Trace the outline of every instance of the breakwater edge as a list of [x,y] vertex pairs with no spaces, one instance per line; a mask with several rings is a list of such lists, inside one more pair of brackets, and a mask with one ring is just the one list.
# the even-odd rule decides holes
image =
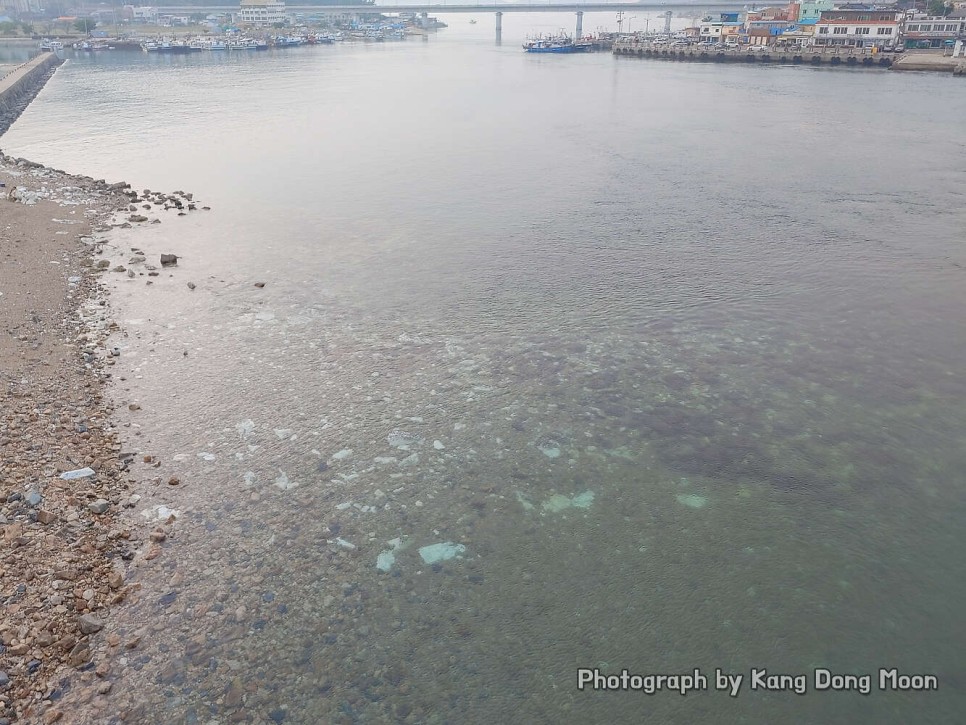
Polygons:
[[40,91],[64,61],[55,52],[43,53],[0,76],[0,136],[8,129]]

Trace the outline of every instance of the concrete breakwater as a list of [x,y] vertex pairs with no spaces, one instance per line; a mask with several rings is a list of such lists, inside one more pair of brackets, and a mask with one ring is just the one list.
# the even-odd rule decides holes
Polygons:
[[38,56],[12,70],[0,79],[0,135],[10,127],[49,79],[63,61],[55,53],[49,52]]
[[738,62],[750,64],[769,64],[816,65],[849,67],[890,68],[895,58],[890,54],[874,53],[866,49],[822,48],[782,48],[743,46],[739,48],[717,49],[697,46],[673,47],[663,44],[624,40],[614,43],[614,55],[674,60],[714,62]]

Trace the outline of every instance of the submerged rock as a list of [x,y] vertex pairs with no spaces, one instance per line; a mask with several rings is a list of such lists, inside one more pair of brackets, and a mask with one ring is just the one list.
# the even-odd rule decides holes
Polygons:
[[545,512],[556,513],[571,508],[579,508],[586,509],[590,507],[593,503],[595,495],[592,491],[587,491],[572,497],[568,497],[561,494],[556,494],[552,496],[543,503],[541,507]]
[[444,542],[422,547],[418,550],[423,562],[429,565],[439,562],[451,559],[463,554],[466,550],[465,546],[461,544],[455,544],[451,542]]
[[412,433],[397,429],[388,433],[387,440],[390,446],[404,450],[408,450],[409,446],[418,444],[422,442],[423,438],[417,434]]
[[678,502],[691,508],[700,509],[707,505],[707,498],[694,494],[679,494],[676,498]]

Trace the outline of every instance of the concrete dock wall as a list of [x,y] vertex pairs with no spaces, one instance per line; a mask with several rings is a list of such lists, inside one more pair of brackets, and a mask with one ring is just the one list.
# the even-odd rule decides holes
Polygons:
[[682,61],[724,62],[736,62],[750,64],[765,64],[820,65],[845,67],[888,68],[894,63],[894,54],[874,53],[868,49],[822,48],[775,48],[771,47],[751,48],[744,46],[739,49],[715,49],[698,46],[672,47],[666,45],[624,40],[614,43],[614,55]]
[[0,79],[0,136],[8,129],[33,99],[63,61],[54,53],[47,51],[10,71]]

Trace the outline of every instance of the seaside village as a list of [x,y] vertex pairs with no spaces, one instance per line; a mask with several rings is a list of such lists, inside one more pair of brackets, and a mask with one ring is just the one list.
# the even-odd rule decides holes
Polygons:
[[[427,13],[401,12],[388,16],[370,9],[371,1],[349,0],[332,9],[321,6],[314,11],[294,12],[286,8],[284,0],[241,0],[237,11],[211,13],[200,7],[197,13],[170,12],[160,7],[129,5],[102,6],[92,11],[48,16],[36,0],[0,0],[0,39],[24,34],[42,40],[42,49],[56,51],[65,48],[88,51],[141,49],[148,52],[183,53],[206,50],[263,50],[268,48],[331,43],[344,40],[383,41],[402,40],[409,36],[424,36],[448,26]],[[358,4],[358,10],[344,8]]]
[[[291,12],[282,0],[242,0],[235,12],[176,14],[162,8],[132,5],[99,6],[97,10],[52,16],[40,9],[39,0],[0,0],[0,37],[28,33],[47,41],[45,49],[58,50],[66,45],[84,51],[119,49],[142,49],[149,52],[185,53],[204,50],[244,50],[354,40],[379,42],[429,34],[447,25],[425,13],[401,12],[390,15],[370,9],[371,0],[355,0],[359,10],[345,10],[347,2],[331,8],[322,5],[310,12]],[[942,51],[947,55],[966,56],[966,0],[929,0],[915,3],[877,4],[840,3],[833,0],[797,0],[791,3],[701,17],[690,16],[689,27],[673,32],[670,11],[634,34],[623,32],[622,12],[617,15],[617,33],[599,33],[599,50],[618,38],[632,38],[680,46],[700,45],[727,49],[748,46],[758,49],[778,46],[872,48],[879,52],[898,52],[907,50]]]
[[715,19],[706,17],[703,21],[663,40],[670,43],[695,44],[728,48],[745,45],[764,49],[771,46],[830,47],[864,48],[887,52],[936,49],[951,54],[961,54],[966,35],[966,2],[947,4],[932,2],[926,7],[901,8],[897,5],[846,3],[839,3],[832,0],[802,0],[797,2],[736,13],[722,13]]

